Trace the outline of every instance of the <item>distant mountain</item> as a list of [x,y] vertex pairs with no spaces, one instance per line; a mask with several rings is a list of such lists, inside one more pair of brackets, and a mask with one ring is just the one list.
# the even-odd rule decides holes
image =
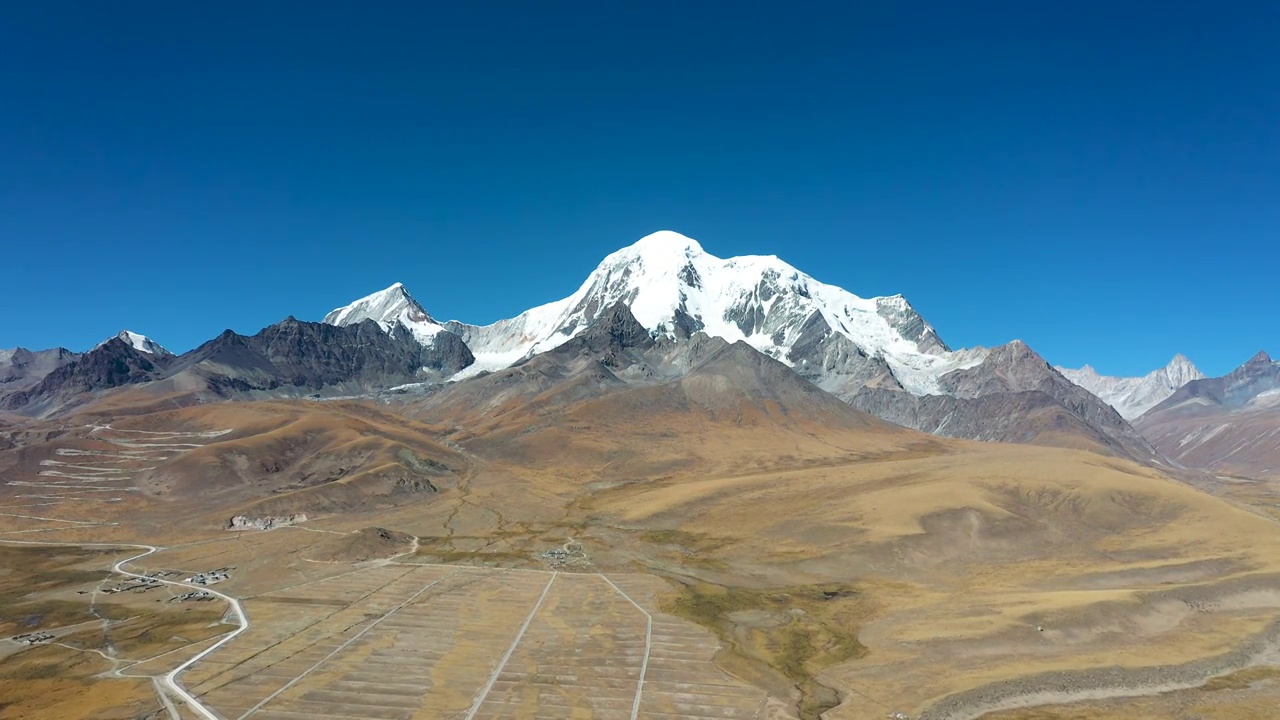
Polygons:
[[[139,351],[149,354],[159,356],[173,356],[174,354],[166,349],[158,343],[143,335],[127,330],[121,330],[119,334],[113,337],[122,341]],[[100,347],[109,341],[104,341],[96,347]]]
[[[58,403],[54,396],[72,396],[80,393],[106,389],[150,377],[151,370],[143,369],[143,363],[116,348],[93,355],[113,341],[117,341],[134,350],[152,357],[150,362],[172,357],[172,353],[143,335],[125,330],[99,344],[88,353],[80,354],[61,348],[33,351],[22,348],[0,351],[0,408],[14,408],[31,405],[33,398],[47,398],[55,407]],[[56,371],[87,358],[89,360],[74,371],[66,371],[38,391],[35,387]]]
[[1015,341],[989,351],[978,365],[950,372],[939,379],[943,394],[915,396],[891,387],[863,387],[849,399],[854,406],[893,422],[925,432],[951,437],[994,441],[1078,447],[1122,455],[1146,462],[1160,459],[1157,451],[1111,407],[1092,394],[1066,379],[1022,341]]
[[0,404],[4,409],[19,410],[28,414],[48,414],[74,403],[86,394],[156,380],[163,376],[171,356],[158,356],[138,349],[118,337],[113,337],[86,353],[50,372],[29,389],[6,396]]
[[455,374],[474,359],[460,339],[450,335],[425,348],[400,324],[389,333],[371,319],[345,326],[306,322],[290,317],[249,337],[229,330],[182,356],[162,355],[143,350],[117,336],[55,371],[29,390],[8,395],[0,407],[31,415],[47,415],[83,405],[96,399],[103,391],[135,386],[148,397],[194,402],[236,397],[297,396],[321,392],[328,395],[365,393],[406,382],[438,380]]
[[55,370],[76,360],[79,355],[63,348],[33,351],[22,348],[0,350],[0,400],[8,395],[30,389]]
[[196,379],[220,394],[256,391],[283,391],[289,395],[321,390],[333,393],[359,394],[396,384],[450,376],[472,361],[470,354],[460,342],[441,342],[425,349],[402,325],[387,333],[371,319],[344,326],[307,322],[290,317],[249,337],[228,331],[177,359],[174,366],[175,389]]
[[1280,362],[1274,362],[1266,352],[1260,352],[1242,366],[1222,377],[1193,380],[1139,418],[1134,424],[1154,445],[1169,457],[1187,466],[1217,472],[1269,479],[1280,479]]
[[1097,396],[1112,406],[1127,420],[1135,419],[1170,396],[1188,382],[1204,378],[1204,374],[1183,355],[1178,354],[1166,366],[1141,377],[1114,377],[1099,375],[1089,364],[1077,370],[1056,367],[1063,376]]

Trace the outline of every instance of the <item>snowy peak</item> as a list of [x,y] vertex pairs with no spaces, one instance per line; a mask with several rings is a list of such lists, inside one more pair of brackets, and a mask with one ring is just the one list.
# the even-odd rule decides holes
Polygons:
[[1133,420],[1171,396],[1181,387],[1192,381],[1204,378],[1204,374],[1184,355],[1178,353],[1167,365],[1144,376],[1135,378],[1101,376],[1089,364],[1078,370],[1057,368],[1065,377],[1111,405],[1127,420]]
[[171,352],[156,342],[145,336],[125,329],[116,335],[98,344],[95,348],[101,347],[113,339],[118,339],[134,349],[147,354],[159,357],[174,356]]
[[1087,364],[1077,370],[1066,370],[1062,368],[1058,368],[1060,372],[1069,372],[1076,376],[1083,378],[1100,378],[1102,377],[1091,365]]
[[1173,385],[1175,389],[1193,380],[1203,379],[1205,375],[1185,356],[1180,353],[1173,358],[1169,364],[1154,373],[1159,375],[1169,384]]
[[[505,367],[526,357],[553,349],[576,335],[616,303],[626,303],[637,321],[655,336],[682,338],[701,332],[733,342],[743,341],[767,355],[794,366],[807,359],[792,352],[803,337],[808,346],[819,347],[827,337],[842,336],[864,356],[883,361],[903,386],[917,393],[939,392],[937,377],[957,367],[945,343],[902,296],[864,299],[837,287],[820,282],[774,256],[746,256],[721,259],[706,252],[697,242],[674,231],[659,231],[607,256],[572,296],[528,311],[514,318],[481,327],[452,322],[446,327],[462,336],[478,359],[468,373]],[[805,330],[816,327],[823,337],[815,338]]]
[[326,315],[322,322],[329,325],[344,326],[353,325],[368,320],[376,321],[387,333],[392,333],[398,325],[407,329],[419,343],[425,346],[433,343],[436,335],[443,329],[412,296],[402,283],[397,282],[384,290],[371,294],[346,306],[335,309]]
[[706,254],[700,244],[695,240],[674,231],[662,230],[643,237],[631,245],[615,252],[606,257],[601,265],[612,264],[628,259],[648,257],[656,261],[663,259],[687,259]]
[[[1224,412],[1233,412],[1247,406],[1263,397],[1270,398],[1270,393],[1280,390],[1280,363],[1274,362],[1266,352],[1260,352],[1251,359],[1224,376],[1213,378],[1199,378],[1187,384],[1150,413],[1158,423],[1161,414],[1172,412],[1176,414],[1178,408],[1183,406],[1196,407],[1199,412],[1211,407]],[[1263,400],[1269,404],[1271,400]]]
[[351,325],[369,318],[380,323],[395,320],[404,315],[409,315],[420,321],[435,322],[414,299],[402,283],[397,282],[384,290],[371,294],[348,305],[334,310],[327,314],[323,322],[334,325]]

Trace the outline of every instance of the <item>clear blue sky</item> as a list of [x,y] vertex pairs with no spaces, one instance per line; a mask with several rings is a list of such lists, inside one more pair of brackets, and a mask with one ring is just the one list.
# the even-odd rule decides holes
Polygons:
[[8,3],[0,12],[0,251],[4,308],[0,346],[85,348],[127,326],[182,352],[228,327],[247,334],[290,314],[309,320],[364,294],[403,280],[435,316],[485,323],[569,294],[604,255],[658,228],[695,236],[713,255],[776,254],[818,278],[865,296],[902,292],[954,347],[1024,339],[1053,362],[1119,374],[1146,372],[1181,350],[1211,374],[1224,373],[1263,347],[1280,354],[1280,41],[1280,3],[951,2],[794,4],[737,2],[538,2],[327,3]]

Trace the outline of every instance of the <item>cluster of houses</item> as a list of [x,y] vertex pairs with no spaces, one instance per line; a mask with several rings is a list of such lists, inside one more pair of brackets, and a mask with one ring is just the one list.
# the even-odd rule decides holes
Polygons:
[[569,551],[559,548],[555,548],[542,553],[539,557],[545,561],[551,568],[558,569],[564,567],[568,562],[570,555]]
[[171,597],[167,602],[180,601],[211,601],[216,597],[207,591],[198,590]]
[[215,584],[229,578],[229,571],[235,568],[229,567],[223,567],[211,571],[199,573],[184,580],[185,583],[205,586]]
[[136,579],[105,589],[102,592],[106,594],[110,594],[133,591],[141,593],[162,586],[161,582],[151,579]]
[[541,553],[537,557],[542,560],[552,569],[561,569],[567,566],[578,566],[589,565],[589,559],[579,543],[571,542],[560,548],[554,548]]

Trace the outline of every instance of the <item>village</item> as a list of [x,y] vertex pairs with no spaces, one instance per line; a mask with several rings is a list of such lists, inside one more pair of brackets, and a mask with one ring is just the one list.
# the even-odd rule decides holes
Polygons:
[[55,635],[48,632],[37,632],[35,633],[26,633],[14,636],[10,639],[21,644],[32,645],[47,642],[54,639]]
[[214,584],[227,580],[230,576],[230,571],[236,569],[233,567],[222,567],[214,570],[198,573],[182,581],[186,583],[205,586]]

